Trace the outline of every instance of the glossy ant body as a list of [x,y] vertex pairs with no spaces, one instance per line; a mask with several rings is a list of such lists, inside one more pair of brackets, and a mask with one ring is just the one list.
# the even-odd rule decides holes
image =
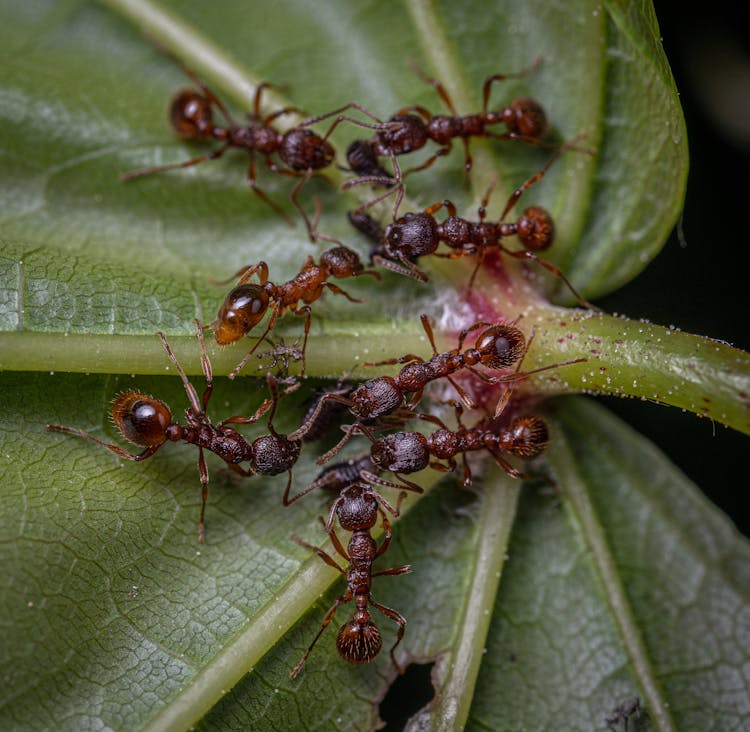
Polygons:
[[[523,77],[539,64],[538,58],[528,69],[515,73],[490,75],[485,79],[482,89],[483,104],[481,112],[467,115],[459,115],[442,83],[427,75],[415,66],[416,73],[426,82],[432,85],[450,112],[450,115],[435,115],[420,105],[411,105],[400,110],[387,121],[374,125],[351,120],[357,124],[374,129],[376,133],[371,140],[352,143],[347,151],[349,166],[360,177],[349,184],[368,182],[384,185],[400,182],[406,174],[428,168],[440,157],[447,155],[452,148],[452,141],[457,138],[462,140],[465,150],[464,168],[468,172],[473,165],[468,142],[474,137],[522,141],[529,144],[539,145],[548,128],[546,116],[542,107],[533,99],[525,97],[516,98],[507,106],[496,111],[488,110],[492,83],[506,79]],[[395,162],[395,157],[421,149],[431,140],[442,147],[421,165],[402,173],[395,171],[395,178],[380,168],[377,158],[388,156]],[[487,128],[504,124],[507,131],[503,133],[493,132]]]
[[465,454],[474,451],[487,450],[499,466],[510,476],[516,478],[527,478],[531,476],[517,470],[508,462],[503,453],[527,459],[537,456],[548,446],[549,432],[545,421],[538,416],[530,415],[515,418],[507,428],[499,429],[488,419],[470,428],[463,427],[460,417],[460,410],[457,405],[458,430],[451,430],[438,418],[432,415],[419,415],[439,425],[439,429],[427,436],[415,431],[400,431],[377,439],[365,425],[355,425],[350,429],[363,434],[372,442],[370,457],[376,468],[394,473],[402,486],[410,488],[415,485],[401,475],[418,472],[428,467],[444,472],[452,472],[456,467],[456,455],[462,455],[464,483],[467,487],[472,481],[472,475]]
[[[396,509],[364,482],[355,482],[344,488],[332,507],[325,528],[337,553],[352,565],[346,571],[335,559],[321,549],[313,546],[296,536],[291,536],[299,545],[313,552],[328,565],[336,569],[347,578],[347,590],[334,603],[325,615],[319,631],[289,676],[296,678],[316,643],[333,618],[338,606],[354,601],[355,607],[352,619],[342,625],[337,635],[336,646],[341,657],[352,664],[370,663],[378,654],[382,646],[382,637],[367,608],[371,605],[396,624],[398,628],[396,640],[389,652],[395,668],[401,673],[394,653],[405,632],[406,620],[401,614],[375,601],[371,593],[372,577],[405,574],[411,571],[410,564],[372,572],[372,563],[387,550],[391,540],[391,528],[385,512],[398,517],[401,500],[406,493],[401,493]],[[333,528],[334,516],[338,517],[341,528],[352,533],[346,550]],[[379,546],[370,533],[377,521],[378,514],[382,517],[384,536]]]
[[[381,276],[378,272],[364,269],[357,253],[341,245],[323,252],[318,263],[308,256],[299,273],[289,281],[278,285],[268,280],[268,265],[262,261],[257,264],[244,267],[233,276],[239,279],[222,304],[215,320],[203,327],[214,330],[216,342],[222,346],[234,343],[248,333],[264,316],[267,310],[271,307],[271,315],[266,329],[251,349],[229,375],[230,380],[236,376],[275,325],[277,319],[288,310],[305,317],[304,338],[301,353],[302,366],[300,375],[305,376],[305,354],[311,319],[311,310],[309,304],[319,299],[326,288],[335,294],[344,296],[351,302],[361,302],[330,281],[330,277],[340,279],[365,275],[370,275],[379,280]],[[257,273],[260,284],[247,282],[251,277]]]
[[[584,299],[560,269],[541,257],[536,253],[549,249],[554,240],[554,223],[549,213],[542,207],[532,206],[525,209],[516,222],[505,222],[506,217],[524,192],[542,178],[555,160],[568,147],[562,146],[546,164],[511,194],[498,221],[486,222],[486,208],[494,183],[488,189],[479,206],[478,221],[471,221],[458,216],[456,206],[449,200],[436,203],[420,212],[397,217],[385,227],[379,242],[371,254],[371,263],[423,282],[428,280],[427,274],[414,263],[420,256],[431,255],[452,259],[478,254],[478,259],[468,284],[470,290],[476,274],[490,249],[514,259],[533,261],[560,279],[575,297],[581,306],[590,309],[597,309]],[[361,210],[349,215],[350,223],[370,238],[379,233],[378,225]],[[520,250],[509,249],[502,241],[515,235],[524,247]],[[445,207],[448,215],[440,224],[433,214]],[[437,252],[441,242],[449,248],[448,252]]]
[[[552,365],[522,373],[518,371],[530,344],[520,330],[512,324],[494,324],[483,321],[477,322],[459,334],[457,347],[442,353],[437,352],[433,331],[427,316],[423,314],[420,319],[433,351],[433,357],[427,361],[414,354],[407,354],[403,357],[366,365],[405,364],[395,377],[381,376],[362,383],[347,397],[329,394],[322,397],[316,409],[321,410],[327,401],[338,401],[346,405],[361,424],[389,415],[401,419],[419,416],[412,411],[419,401],[427,384],[439,378],[446,378],[456,390],[464,404],[471,409],[476,407],[474,400],[454,379],[453,374],[466,369],[488,384],[507,383],[524,379],[532,374],[585,360],[581,359]],[[479,364],[497,370],[508,368],[517,362],[516,372],[500,376],[488,376],[475,368]],[[351,428],[338,444],[318,459],[318,463],[324,463],[339,451],[352,433]],[[314,412],[303,425],[289,436],[293,439],[301,439],[316,416]],[[464,341],[469,334],[482,328],[473,348],[462,349]],[[497,412],[501,411],[507,401],[507,395],[499,401]]]
[[[275,475],[289,471],[287,491],[292,480],[292,467],[296,462],[300,452],[300,444],[276,433],[271,424],[278,400],[275,381],[269,378],[272,399],[264,401],[253,416],[234,416],[213,425],[206,411],[213,389],[212,369],[206,353],[202,330],[196,320],[201,352],[201,361],[206,383],[201,399],[174,355],[164,334],[158,333],[167,354],[180,376],[190,404],[186,412],[186,426],[174,422],[169,407],[163,402],[140,392],[128,391],[118,394],[113,401],[112,419],[117,429],[127,441],[144,448],[141,453],[134,455],[116,444],[108,443],[78,428],[47,424],[47,430],[75,435],[93,441],[125,459],[139,462],[153,456],[167,441],[176,442],[182,441],[198,446],[198,470],[201,487],[201,507],[198,534],[199,542],[205,541],[205,510],[208,494],[209,475],[204,456],[204,450],[214,453],[224,461],[230,469],[243,476],[260,475]],[[270,409],[269,434],[256,438],[251,444],[229,424],[253,424]],[[250,463],[246,470],[239,465],[244,462]]]
[[[258,197],[291,223],[282,210],[256,183],[256,153],[265,158],[266,165],[273,173],[300,178],[290,194],[291,201],[305,223],[311,240],[318,238],[334,241],[318,233],[297,198],[302,188],[316,172],[330,165],[334,160],[335,152],[328,139],[339,122],[335,121],[322,138],[307,127],[339,113],[357,104],[348,104],[331,112],[308,118],[285,132],[276,129],[272,123],[282,116],[302,111],[294,107],[286,107],[265,116],[260,112],[263,91],[274,86],[266,81],[256,87],[253,103],[253,110],[246,125],[237,123],[227,108],[214,92],[189,69],[183,66],[184,71],[198,89],[183,89],[172,98],[169,114],[170,123],[177,135],[184,140],[206,140],[220,142],[220,146],[208,153],[178,163],[140,168],[120,175],[123,181],[170,170],[190,167],[206,161],[221,158],[229,148],[244,149],[250,154],[250,161],[247,173],[247,184]],[[227,120],[225,125],[217,124],[214,119],[215,108]],[[272,158],[276,154],[284,167],[277,165]]]
[[[522,332],[513,326],[478,323],[460,333],[457,347],[441,354],[437,350],[432,327],[427,316],[423,315],[419,317],[432,347],[434,356],[428,361],[414,354],[408,354],[400,358],[365,365],[375,365],[400,363],[406,364],[395,377],[381,376],[361,383],[346,397],[331,393],[323,395],[316,408],[303,425],[291,435],[296,439],[302,439],[317,417],[317,413],[330,401],[337,401],[347,406],[354,416],[364,423],[389,415],[401,415],[404,409],[411,410],[418,402],[426,385],[437,378],[446,377],[470,407],[476,406],[464,389],[452,379],[452,374],[463,368],[469,369],[488,382],[494,379],[474,370],[475,365],[482,364],[497,369],[508,367],[519,358],[525,347],[525,338]],[[489,325],[478,337],[474,347],[462,351],[464,339],[473,331]],[[410,411],[407,416],[414,416]]]

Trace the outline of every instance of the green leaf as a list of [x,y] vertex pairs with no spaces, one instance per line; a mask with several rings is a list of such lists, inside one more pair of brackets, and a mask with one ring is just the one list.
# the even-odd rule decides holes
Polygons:
[[[112,396],[135,387],[167,401],[178,415],[187,401],[153,333],[163,329],[190,374],[201,373],[191,319],[211,320],[225,290],[209,283],[264,258],[276,282],[292,277],[315,247],[246,189],[247,156],[232,150],[220,161],[123,183],[118,174],[142,166],[189,159],[208,148],[179,142],[164,119],[169,98],[186,80],[177,63],[147,39],[149,35],[197,71],[239,115],[250,106],[257,81],[290,85],[267,96],[269,112],[291,103],[316,114],[355,98],[383,118],[411,102],[442,112],[436,93],[408,70],[406,54],[444,82],[459,111],[477,110],[486,74],[521,70],[542,54],[538,70],[493,89],[493,100],[527,93],[544,102],[558,142],[585,132],[597,156],[567,152],[522,199],[550,208],[558,233],[550,257],[590,299],[632,278],[660,248],[682,205],[687,165],[684,124],[651,7],[636,3],[408,3],[255,4],[110,0],[107,7],[78,0],[25,4],[0,1],[0,30],[0,371],[4,408],[0,420],[0,474],[5,508],[0,524],[5,684],[0,703],[0,728],[211,728],[368,728],[377,724],[377,705],[395,675],[386,652],[367,667],[350,668],[334,653],[334,626],[323,635],[297,681],[287,679],[338,593],[337,573],[288,538],[292,532],[317,545],[324,540],[314,516],[326,512],[326,496],[314,494],[286,510],[279,503],[284,477],[231,482],[209,454],[208,544],[195,542],[200,495],[194,447],[169,445],[145,463],[126,462],[90,442],[44,431],[47,423],[70,425],[119,443],[107,416]],[[747,694],[737,671],[746,660],[740,616],[747,602],[746,545],[662,459],[590,404],[556,403],[550,462],[561,496],[548,496],[489,470],[473,494],[443,483],[409,508],[380,567],[411,563],[413,574],[374,580],[375,598],[409,618],[399,663],[437,661],[437,701],[413,723],[435,727],[543,728],[600,727],[618,701],[639,694],[657,729],[705,727],[700,705],[728,728],[738,718],[733,703]],[[419,262],[432,276],[427,287],[396,276],[343,283],[362,306],[329,295],[314,304],[308,373],[333,378],[356,363],[429,349],[416,316],[424,311],[438,318],[440,348],[455,346],[454,332],[479,319],[517,318],[536,333],[527,368],[585,356],[589,361],[532,380],[530,392],[549,394],[585,390],[638,396],[681,406],[747,432],[748,355],[696,336],[548,305],[537,287],[571,300],[558,281],[525,268],[490,261],[466,303],[463,289],[473,262]],[[461,213],[472,216],[493,175],[499,176],[488,214],[497,215],[511,191],[545,163],[550,151],[489,140],[471,144],[476,165],[465,187],[461,146],[424,174],[411,176],[404,211],[452,197]],[[313,180],[301,196],[310,211],[315,194],[322,198],[321,230],[367,252],[341,215],[365,195]],[[211,418],[251,413],[265,395],[265,384],[217,379]],[[259,166],[259,181],[268,195],[286,207],[293,182]],[[288,431],[299,422],[308,388],[283,400],[277,428]],[[209,350],[216,373],[228,373],[249,346]],[[315,476],[317,450],[307,448],[294,472],[296,486]],[[333,137],[338,150],[368,130],[341,124]],[[301,321],[287,316],[273,334],[298,338]],[[380,617],[387,649],[395,639],[393,623]],[[335,185],[347,177],[336,169],[327,174]]]

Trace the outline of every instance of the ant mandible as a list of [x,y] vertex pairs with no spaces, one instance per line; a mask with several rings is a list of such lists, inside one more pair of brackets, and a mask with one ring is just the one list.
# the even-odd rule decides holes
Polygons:
[[228,466],[236,468],[238,464],[252,459],[252,448],[242,435],[228,425],[238,423],[247,424],[255,422],[272,406],[267,399],[261,405],[255,415],[248,417],[234,416],[213,426],[206,412],[213,389],[212,370],[207,357],[201,329],[197,327],[202,350],[202,368],[207,382],[201,400],[175,357],[164,334],[158,333],[165,351],[179,373],[190,404],[185,413],[187,424],[183,426],[174,421],[169,407],[163,402],[140,392],[129,390],[116,395],[112,404],[112,419],[116,428],[127,441],[144,448],[141,453],[134,455],[116,444],[108,443],[80,429],[50,424],[46,425],[47,430],[79,436],[93,441],[125,459],[139,462],[152,456],[168,441],[182,441],[199,446],[198,471],[201,484],[202,503],[200,516],[198,538],[202,543],[205,538],[204,516],[208,492],[209,477],[203,453],[204,449],[217,454]]
[[[262,92],[275,86],[267,82],[260,83],[256,88],[253,103],[253,110],[246,125],[238,124],[224,104],[208,86],[189,68],[182,66],[183,70],[199,90],[183,89],[172,98],[169,114],[170,123],[177,135],[185,140],[214,140],[223,144],[211,152],[177,163],[139,168],[120,175],[121,180],[128,180],[170,170],[190,167],[206,161],[221,158],[228,149],[233,147],[248,150],[250,161],[247,173],[247,183],[254,193],[288,222],[293,224],[280,207],[257,185],[255,154],[263,156],[269,170],[282,175],[299,178],[290,195],[291,202],[305,223],[311,242],[319,238],[329,241],[334,240],[316,231],[317,216],[312,223],[298,200],[299,192],[316,172],[330,165],[334,160],[335,152],[328,139],[340,120],[336,120],[322,138],[307,127],[358,105],[350,103],[330,112],[305,119],[284,133],[272,126],[279,117],[294,113],[305,114],[296,107],[285,107],[265,116],[261,112]],[[214,120],[214,107],[222,114],[228,124],[219,126]],[[276,153],[284,167],[277,165],[271,157]]]
[[[289,310],[300,316],[305,315],[304,336],[301,352],[302,363],[300,376],[304,376],[306,364],[305,354],[311,320],[310,304],[320,298],[326,288],[335,294],[344,296],[351,302],[359,303],[364,301],[352,297],[340,287],[328,281],[331,277],[340,279],[365,275],[369,275],[379,280],[381,276],[377,271],[364,269],[357,253],[341,245],[323,252],[317,265],[309,255],[297,276],[279,286],[268,280],[268,266],[264,261],[242,268],[232,278],[239,277],[235,287],[229,292],[219,310],[216,319],[203,327],[214,331],[216,341],[221,347],[236,342],[260,322],[270,306],[271,315],[266,329],[251,349],[228,376],[233,380],[276,324],[277,319]],[[247,282],[257,273],[260,284]],[[300,300],[306,304],[300,307]]]
[[[396,640],[390,650],[391,661],[398,672],[403,672],[395,659],[395,650],[402,639],[406,628],[406,620],[400,613],[375,601],[371,593],[371,581],[373,577],[407,574],[412,570],[410,564],[372,572],[372,563],[387,551],[391,540],[391,527],[386,515],[386,511],[395,517],[399,515],[400,505],[405,493],[401,492],[395,509],[381,496],[365,483],[356,482],[344,488],[332,507],[325,528],[337,553],[352,565],[346,570],[329,554],[294,535],[292,539],[301,546],[313,552],[328,565],[336,569],[347,578],[347,589],[333,604],[323,619],[320,629],[289,676],[294,679],[300,672],[306,660],[320,637],[332,620],[338,606],[354,601],[355,607],[352,619],[342,625],[336,639],[337,650],[342,658],[352,664],[370,663],[378,654],[382,646],[382,637],[367,608],[371,605],[396,624],[398,628]],[[352,533],[346,550],[338,537],[333,525],[335,516],[338,517],[341,528]],[[379,513],[382,518],[384,536],[379,546],[371,534]]]

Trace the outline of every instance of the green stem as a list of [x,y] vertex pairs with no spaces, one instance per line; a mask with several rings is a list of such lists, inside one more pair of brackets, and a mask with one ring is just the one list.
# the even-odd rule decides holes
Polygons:
[[470,711],[474,689],[481,665],[492,613],[500,580],[520,493],[518,482],[512,480],[495,469],[484,483],[479,525],[477,530],[479,541],[476,551],[477,557],[471,582],[467,590],[463,616],[459,623],[460,629],[456,644],[448,660],[447,667],[435,705],[428,710],[429,720],[420,715],[412,721],[409,729],[424,729],[428,720],[430,729],[440,731],[463,729]]

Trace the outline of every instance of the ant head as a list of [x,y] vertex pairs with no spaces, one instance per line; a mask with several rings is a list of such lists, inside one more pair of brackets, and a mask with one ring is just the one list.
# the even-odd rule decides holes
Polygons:
[[506,324],[498,324],[483,331],[477,339],[475,346],[481,355],[481,363],[493,369],[507,368],[519,360],[524,353],[526,346],[526,340],[523,332],[514,326]]
[[351,405],[350,410],[359,418],[365,420],[373,419],[390,413],[402,405],[404,397],[394,379],[385,375],[360,384],[350,395]]
[[543,208],[536,206],[525,209],[517,222],[517,235],[524,247],[530,251],[543,251],[550,247],[554,238],[554,223],[549,213]]
[[163,444],[167,439],[167,430],[172,423],[171,411],[167,405],[160,401],[138,392],[128,391],[117,395],[114,399],[112,407],[112,420],[125,439],[137,445],[145,447],[151,447]]
[[205,132],[213,126],[212,108],[208,99],[194,91],[188,89],[180,92],[173,98],[170,109],[170,121],[177,134],[184,139],[191,139],[202,136]]
[[335,156],[335,151],[331,145],[316,134],[311,129],[295,128],[285,134],[279,152],[279,156],[284,163],[293,170],[318,170],[330,165]]
[[513,100],[501,113],[502,119],[510,132],[524,137],[537,140],[542,138],[547,129],[547,120],[545,112],[539,103],[529,97],[521,97]]
[[432,253],[436,250],[439,243],[437,232],[437,224],[434,217],[426,213],[408,213],[386,227],[385,232],[386,252],[388,256],[404,257],[409,259]]
[[262,319],[269,305],[269,299],[268,295],[262,286],[254,283],[250,283],[237,286],[232,289],[225,299],[214,323],[215,341],[220,345],[227,345],[235,342],[248,333],[250,329]]
[[368,529],[374,527],[377,520],[378,510],[378,504],[371,489],[365,484],[358,481],[346,487],[342,492],[335,512],[344,531],[353,531],[357,529]]
[[392,153],[397,156],[423,148],[427,141],[427,128],[420,116],[409,114],[400,114],[392,117],[385,123],[381,125],[376,135],[378,141],[383,150],[381,154],[386,155]]
[[516,418],[512,421],[507,431],[508,444],[503,447],[509,452],[522,458],[530,458],[539,454],[546,448],[549,441],[549,432],[545,421],[541,418],[533,415]]
[[273,476],[290,470],[296,462],[300,453],[300,442],[288,440],[285,436],[272,433],[256,438],[252,444],[253,457],[252,462],[253,468],[258,474]]
[[371,448],[371,459],[376,466],[384,470],[395,472],[411,473],[420,471],[428,466],[430,454],[427,443],[427,439],[421,434],[417,432],[398,432],[386,436],[376,441]]
[[339,278],[344,278],[358,274],[363,270],[363,266],[357,253],[345,246],[338,246],[325,251],[320,258],[320,263],[321,267],[327,270],[333,276]]
[[350,621],[342,625],[338,633],[336,643],[339,653],[343,659],[353,664],[361,664],[368,663],[376,657],[382,648],[382,638],[379,630],[375,624],[371,621],[369,613],[365,610],[357,610]]

